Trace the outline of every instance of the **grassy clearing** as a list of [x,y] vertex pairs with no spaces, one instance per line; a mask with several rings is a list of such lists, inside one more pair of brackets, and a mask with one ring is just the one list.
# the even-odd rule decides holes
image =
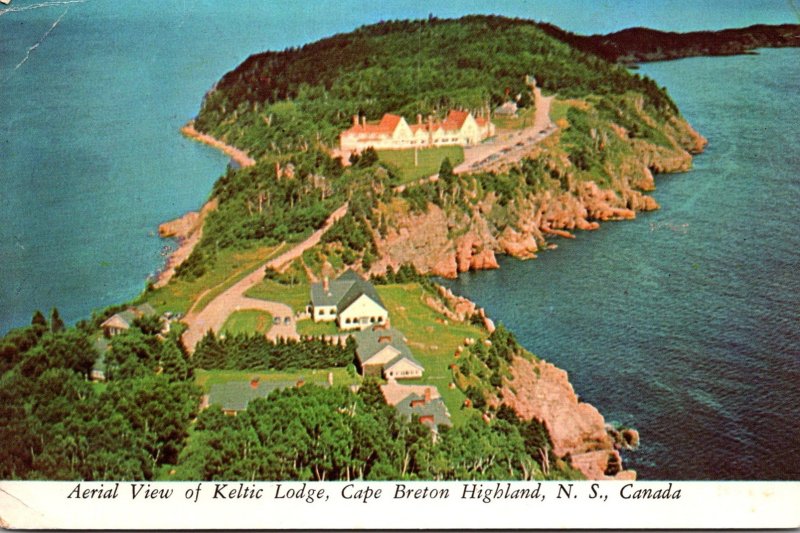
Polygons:
[[535,107],[532,105],[518,111],[516,117],[492,117],[492,122],[494,123],[497,130],[513,130],[522,129],[533,125],[535,116]]
[[456,349],[467,337],[482,338],[486,336],[486,332],[476,326],[468,324],[450,322],[445,324],[442,316],[437,313],[423,302],[424,290],[417,283],[377,286],[378,292],[388,308],[392,326],[403,332],[414,355],[426,367],[422,379],[402,381],[411,384],[431,384],[436,386],[449,410],[454,424],[462,424],[468,414],[462,408],[465,397],[460,390],[447,388],[453,379],[449,366],[455,362],[454,354]]
[[348,374],[345,368],[330,368],[326,369],[304,369],[293,371],[248,371],[226,370],[197,370],[195,374],[195,382],[207,393],[213,384],[235,381],[248,381],[257,377],[262,381],[296,381],[302,379],[307,383],[322,384],[327,383],[328,373],[332,371],[335,385],[348,385],[360,383],[360,376],[352,376]]
[[337,327],[334,321],[324,322],[315,322],[311,319],[304,320],[297,321],[297,330],[300,335],[322,336],[325,335],[338,335],[342,333]]
[[260,265],[279,254],[283,250],[284,244],[278,246],[268,247],[261,247],[248,250],[221,250],[212,269],[196,280],[188,281],[174,278],[164,287],[145,292],[135,303],[149,302],[159,313],[166,311],[186,313],[189,308],[197,302],[197,308],[201,309],[215,297],[234,284]]
[[310,285],[307,279],[303,278],[296,285],[284,285],[271,280],[265,280],[248,290],[245,294],[246,296],[259,299],[284,303],[290,306],[295,313],[304,311],[310,300]]
[[266,334],[271,327],[272,323],[272,315],[267,312],[259,310],[234,311],[226,320],[221,329],[221,332],[235,335],[241,333],[251,333],[256,332]]
[[425,148],[417,150],[417,165],[415,165],[415,149],[401,150],[379,150],[378,155],[380,160],[395,167],[398,171],[401,183],[406,183],[438,173],[441,163],[445,158],[449,158],[453,167],[464,161],[464,152],[462,147],[458,146],[442,146],[444,147]]

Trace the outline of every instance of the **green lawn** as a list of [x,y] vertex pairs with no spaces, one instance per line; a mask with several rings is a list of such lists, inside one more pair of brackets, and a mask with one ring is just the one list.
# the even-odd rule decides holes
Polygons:
[[327,335],[338,335],[342,333],[336,325],[335,321],[323,322],[315,322],[311,319],[297,321],[297,330],[300,335],[322,336]]
[[174,278],[164,287],[145,292],[135,303],[149,302],[159,313],[166,311],[186,313],[191,306],[199,301],[197,308],[201,309],[215,297],[234,284],[256,268],[281,252],[285,245],[256,248],[244,251],[227,249],[219,251],[215,262],[209,271],[199,278],[192,281],[187,281]]
[[262,381],[290,381],[295,382],[301,378],[307,383],[322,384],[327,383],[328,372],[333,372],[334,385],[348,385],[360,383],[360,376],[350,376],[345,368],[336,368],[323,369],[302,369],[294,371],[247,371],[225,370],[195,370],[195,382],[207,393],[213,384],[234,381],[248,381],[257,377]]
[[380,286],[376,287],[388,310],[392,326],[403,332],[414,355],[425,368],[423,378],[415,380],[403,380],[402,383],[417,384],[431,384],[436,386],[449,410],[454,424],[462,424],[467,414],[462,408],[465,396],[459,389],[448,389],[449,385],[452,381],[452,372],[448,366],[456,362],[454,355],[456,349],[468,337],[481,338],[486,336],[486,332],[478,327],[468,324],[449,322],[446,326],[441,316],[423,302],[423,288],[417,284],[407,284]]
[[401,150],[379,150],[378,155],[380,160],[394,166],[399,172],[401,183],[406,183],[438,173],[442,161],[448,157],[453,167],[464,161],[464,155],[463,148],[459,146],[442,146],[444,147],[425,148],[417,150],[417,165],[415,166],[415,149]]
[[306,307],[310,302],[310,283],[304,278],[295,285],[283,285],[271,280],[265,280],[248,290],[245,295],[249,297],[265,300],[281,302],[290,306],[294,312],[299,312],[304,311]]
[[266,334],[272,326],[272,315],[268,312],[257,310],[244,310],[242,311],[236,311],[230,314],[221,328],[221,332],[230,334],[249,333],[256,332]]

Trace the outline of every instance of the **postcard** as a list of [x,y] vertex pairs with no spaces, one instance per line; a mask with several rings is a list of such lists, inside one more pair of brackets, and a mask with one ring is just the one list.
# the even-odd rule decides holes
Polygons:
[[4,0],[0,10],[0,264],[0,526],[27,529],[157,529],[788,528],[800,526],[800,320],[799,232],[794,230],[800,192],[800,55],[800,12],[794,2],[505,1],[216,1]]

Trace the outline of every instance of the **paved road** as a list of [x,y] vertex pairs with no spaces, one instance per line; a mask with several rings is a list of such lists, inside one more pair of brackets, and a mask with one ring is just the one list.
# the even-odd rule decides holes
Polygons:
[[550,112],[553,96],[546,97],[542,96],[540,88],[534,89],[535,113],[533,125],[527,128],[500,135],[491,140],[472,147],[464,148],[465,160],[453,169],[456,174],[481,170],[488,166],[505,161],[519,160],[523,155],[529,151],[531,146],[553,133],[556,129],[550,118]]
[[[268,338],[274,339],[280,337],[297,339],[299,337],[291,308],[284,303],[249,298],[244,295],[249,289],[263,280],[266,267],[278,269],[301,256],[303,252],[319,243],[322,237],[334,223],[346,214],[348,205],[346,202],[332,213],[322,227],[305,240],[284,253],[260,266],[245,277],[215,298],[201,310],[188,312],[183,321],[188,327],[182,336],[182,340],[188,351],[193,354],[196,345],[210,329],[218,334],[227,317],[234,311],[254,309],[266,311],[282,320],[279,325],[273,325],[267,334]],[[284,324],[284,317],[290,317],[289,324]]]
[[[480,144],[464,148],[464,161],[452,169],[455,174],[485,170],[489,167],[504,162],[521,160],[529,151],[531,146],[539,142],[554,132],[557,128],[550,119],[550,112],[553,96],[546,97],[542,96],[540,88],[535,88],[533,93],[536,107],[533,125],[523,129],[510,132],[506,132]],[[439,177],[438,173],[410,183],[397,186],[393,190],[397,193],[401,193],[409,186],[418,185],[428,182],[436,182]]]

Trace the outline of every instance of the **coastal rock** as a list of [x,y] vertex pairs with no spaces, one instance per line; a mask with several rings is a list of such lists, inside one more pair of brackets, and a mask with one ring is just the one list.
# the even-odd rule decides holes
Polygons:
[[510,256],[522,259],[529,259],[536,258],[536,253],[540,247],[531,233],[526,234],[520,233],[508,225],[497,240],[498,244],[503,252]]
[[628,448],[632,449],[638,447],[640,441],[640,437],[638,431],[631,428],[627,428],[622,431],[622,436]]
[[218,201],[214,198],[206,203],[199,212],[190,212],[177,219],[161,224],[158,229],[161,238],[173,237],[179,240],[179,246],[170,256],[164,268],[157,277],[153,285],[156,289],[166,285],[175,274],[175,269],[189,257],[195,246],[199,243],[202,236],[203,224],[208,214],[217,209]]
[[470,318],[477,310],[475,303],[464,297],[454,295],[451,290],[438,284],[437,291],[438,298],[431,296],[425,296],[425,304],[441,314],[454,321],[462,322]]
[[160,224],[158,228],[158,233],[161,238],[168,238],[172,237],[181,238],[187,238],[191,233],[197,229],[200,213],[196,211],[191,211],[176,219]]
[[[604,418],[594,406],[578,400],[566,372],[545,361],[530,361],[516,356],[511,365],[512,378],[501,389],[501,402],[509,406],[524,420],[536,419],[542,422],[548,430],[555,455],[562,457],[569,455],[574,466],[590,479],[608,479],[609,459],[615,457],[614,443],[607,433]],[[620,461],[618,471],[622,470]]]

